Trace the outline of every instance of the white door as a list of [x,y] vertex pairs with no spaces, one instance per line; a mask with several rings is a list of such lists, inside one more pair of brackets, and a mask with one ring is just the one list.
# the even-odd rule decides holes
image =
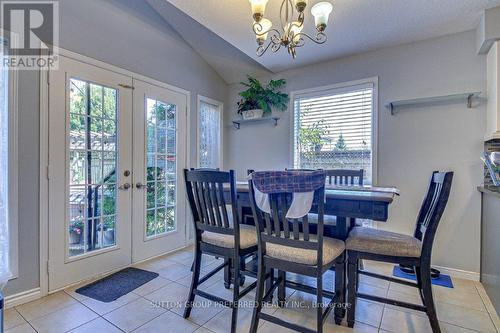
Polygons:
[[131,264],[132,168],[132,88],[132,78],[61,56],[60,69],[49,73],[49,263],[49,290],[54,291],[67,285]]
[[183,94],[138,80],[134,80],[133,152],[133,234],[132,261],[137,262],[176,249],[185,245],[186,198],[183,180],[183,170],[186,165],[187,113],[187,96]]

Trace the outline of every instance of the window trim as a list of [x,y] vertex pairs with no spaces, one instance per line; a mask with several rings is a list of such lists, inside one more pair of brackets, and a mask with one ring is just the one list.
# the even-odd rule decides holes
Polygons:
[[197,136],[196,140],[197,144],[196,149],[197,154],[196,161],[196,166],[200,168],[200,137],[201,139],[200,133],[200,129],[199,122],[201,101],[206,103],[218,106],[220,115],[219,119],[220,123],[220,140],[219,163],[219,168],[223,170],[223,161],[224,149],[223,139],[224,135],[223,125],[224,103],[208,97],[203,96],[198,94],[197,97],[197,109],[196,116]]
[[378,76],[368,78],[343,82],[328,85],[293,91],[290,93],[289,114],[289,122],[290,137],[291,139],[289,145],[289,167],[294,168],[295,140],[295,131],[294,133],[295,117],[294,106],[296,97],[300,96],[321,94],[323,92],[327,92],[331,90],[337,90],[344,89],[348,90],[349,87],[362,85],[365,84],[373,84],[372,115],[372,184],[377,186],[378,182],[378,107],[379,103],[378,88]]
[[[19,252],[18,219],[18,164],[18,70],[14,68],[9,68],[8,71],[8,132],[8,178],[15,180],[8,183],[9,229],[9,260],[11,275],[10,281],[19,277],[19,262],[18,258]],[[0,42],[9,43],[10,38],[16,40],[19,38],[15,33],[0,29]]]

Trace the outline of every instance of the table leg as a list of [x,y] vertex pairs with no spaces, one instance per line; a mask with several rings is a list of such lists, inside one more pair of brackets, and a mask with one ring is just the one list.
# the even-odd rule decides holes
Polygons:
[[[335,280],[336,292],[339,292],[339,296],[337,300],[339,306],[335,307],[335,319],[336,323],[341,322],[345,315],[345,310],[343,306],[346,301],[346,290],[347,292],[346,275],[347,267],[345,257],[345,253],[339,262],[336,266],[335,273]],[[336,233],[335,238],[340,239],[345,241],[348,235],[348,218],[344,217],[337,216]]]

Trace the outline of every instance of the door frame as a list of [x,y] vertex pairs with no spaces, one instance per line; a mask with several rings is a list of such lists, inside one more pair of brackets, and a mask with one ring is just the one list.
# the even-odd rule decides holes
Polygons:
[[[39,257],[40,271],[39,277],[40,283],[38,298],[48,295],[49,285],[49,277],[48,273],[49,261],[49,200],[48,196],[49,190],[49,87],[49,70],[46,68],[39,71],[40,101],[39,100],[40,114],[40,129],[39,147],[40,151],[39,164],[39,249],[40,253]],[[149,77],[116,66],[96,59],[67,50],[59,48],[59,55],[97,67],[120,74],[128,76],[133,80],[138,80],[180,93],[186,96],[186,126],[187,130],[185,134],[186,146],[186,166],[191,165],[191,146],[190,142],[191,124],[191,92],[189,91]],[[185,227],[186,245],[190,244],[189,243],[188,235]],[[186,209],[185,216],[189,216],[187,204]],[[186,218],[186,225],[189,225],[189,218]]]

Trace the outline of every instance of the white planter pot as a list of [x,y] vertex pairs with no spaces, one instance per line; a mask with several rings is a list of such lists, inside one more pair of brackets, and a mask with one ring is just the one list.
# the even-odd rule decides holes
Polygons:
[[246,120],[262,118],[263,116],[263,110],[261,109],[254,109],[252,110],[243,111],[242,113],[243,119]]

